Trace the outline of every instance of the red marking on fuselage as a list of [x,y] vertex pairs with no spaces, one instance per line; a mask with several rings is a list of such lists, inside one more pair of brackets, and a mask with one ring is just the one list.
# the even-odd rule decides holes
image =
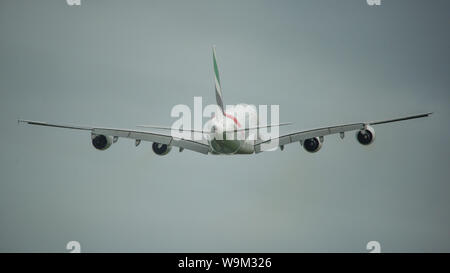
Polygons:
[[225,116],[228,118],[232,119],[237,126],[240,127],[241,127],[240,123],[238,122],[237,118],[232,115],[225,113]]

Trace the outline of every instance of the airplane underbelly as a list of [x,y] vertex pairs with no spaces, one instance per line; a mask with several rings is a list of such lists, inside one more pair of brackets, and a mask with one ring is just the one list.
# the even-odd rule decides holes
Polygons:
[[214,139],[209,142],[211,149],[212,147],[213,154],[228,154],[226,155],[235,154],[252,154],[254,151],[253,144],[249,143],[249,141],[241,140],[218,140]]

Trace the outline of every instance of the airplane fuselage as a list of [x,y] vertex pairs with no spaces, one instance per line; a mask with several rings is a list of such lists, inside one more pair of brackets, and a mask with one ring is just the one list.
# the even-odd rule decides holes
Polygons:
[[[254,153],[254,145],[256,140],[260,139],[257,133],[244,129],[258,126],[258,119],[256,107],[252,105],[242,104],[238,104],[232,107],[228,107],[224,114],[215,116],[209,121],[210,133],[211,133],[208,138],[208,142],[211,148],[212,154],[250,154]],[[230,133],[230,131],[235,131],[237,132]]]

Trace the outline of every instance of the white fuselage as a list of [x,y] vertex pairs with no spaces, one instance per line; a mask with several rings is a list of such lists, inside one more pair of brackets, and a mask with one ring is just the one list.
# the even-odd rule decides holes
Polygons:
[[258,127],[258,119],[256,107],[252,105],[242,104],[238,104],[232,107],[228,107],[224,115],[218,115],[214,117],[208,122],[211,133],[208,138],[208,142],[211,148],[213,154],[250,154],[254,153],[254,142],[260,138],[255,130],[244,130],[250,128]]

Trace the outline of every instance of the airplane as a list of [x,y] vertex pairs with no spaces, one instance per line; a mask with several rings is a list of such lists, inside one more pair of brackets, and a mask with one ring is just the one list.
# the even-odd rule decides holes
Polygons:
[[[215,96],[219,114],[213,116],[209,121],[210,126],[208,131],[200,131],[207,136],[205,140],[196,140],[186,137],[177,137],[172,134],[167,134],[138,130],[83,126],[51,123],[19,119],[17,123],[23,123],[33,125],[90,131],[92,144],[96,149],[102,151],[107,149],[120,138],[134,139],[136,147],[143,141],[152,142],[152,151],[158,155],[167,155],[173,147],[178,147],[181,153],[184,149],[204,154],[223,155],[248,154],[257,154],[267,150],[263,148],[266,144],[276,143],[280,150],[284,149],[285,145],[298,142],[307,152],[314,153],[320,150],[327,135],[338,134],[343,139],[346,132],[356,131],[356,140],[363,145],[371,145],[375,139],[375,129],[371,126],[431,116],[432,112],[379,121],[353,123],[319,128],[291,133],[266,139],[258,135],[253,138],[243,138],[230,137],[228,133],[246,132],[276,126],[290,125],[285,123],[266,125],[261,125],[257,123],[257,127],[250,127],[243,118],[255,118],[257,114],[256,109],[253,105],[240,104],[230,107],[224,108],[221,84],[217,62],[215,45],[213,47],[213,66],[215,78]],[[158,129],[172,129],[169,127],[147,126],[137,126]],[[193,132],[199,131],[181,128],[179,130]],[[244,111],[245,115],[241,115]]]

